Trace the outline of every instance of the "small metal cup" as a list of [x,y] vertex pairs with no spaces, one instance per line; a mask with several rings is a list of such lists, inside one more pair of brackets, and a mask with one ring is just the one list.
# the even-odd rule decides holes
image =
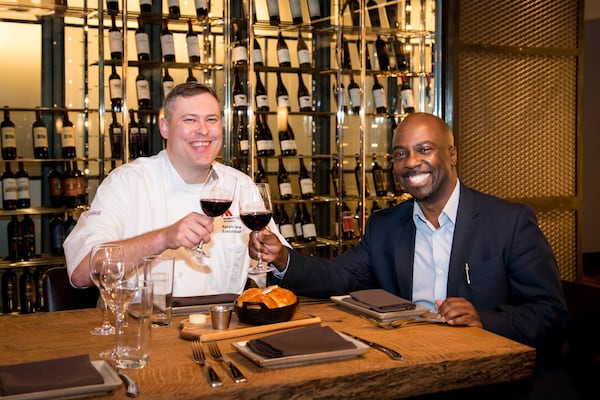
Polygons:
[[221,306],[214,306],[210,308],[211,321],[213,329],[223,330],[228,328],[230,323],[232,311],[232,306],[225,306],[219,305]]

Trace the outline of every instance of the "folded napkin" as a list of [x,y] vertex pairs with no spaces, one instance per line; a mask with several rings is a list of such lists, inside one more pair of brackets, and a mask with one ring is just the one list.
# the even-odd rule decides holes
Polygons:
[[104,378],[92,364],[87,354],[42,361],[0,366],[0,393],[5,396],[83,386],[104,384]]
[[367,290],[363,290],[350,292],[350,298],[345,298],[344,301],[365,308],[379,312],[390,312],[414,310],[417,305],[408,300],[388,292],[383,289],[369,289]]
[[255,353],[262,356],[271,358],[327,352],[351,349],[356,349],[356,345],[346,340],[329,327],[325,327],[318,325],[314,325],[305,327],[248,341],[247,346]]
[[179,297],[173,297],[172,307],[176,307],[190,306],[201,305],[214,304],[229,303],[233,303],[240,294],[234,294],[226,293],[228,294],[207,295],[201,296]]

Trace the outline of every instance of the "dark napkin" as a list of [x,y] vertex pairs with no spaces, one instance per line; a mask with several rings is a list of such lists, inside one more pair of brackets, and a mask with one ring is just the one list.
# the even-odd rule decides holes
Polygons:
[[176,307],[192,306],[201,305],[216,304],[229,303],[233,303],[240,294],[232,294],[226,293],[228,294],[207,295],[201,296],[179,297],[173,297],[172,307]]
[[256,354],[269,358],[273,358],[298,355],[319,353],[352,349],[356,349],[356,345],[346,340],[329,327],[317,325],[305,327],[248,341],[247,346]]
[[104,378],[92,364],[87,354],[35,362],[30,362],[13,365],[8,365],[0,366],[0,389],[3,396],[13,395],[84,386],[104,384]]
[[390,312],[414,310],[417,305],[408,300],[381,289],[369,289],[367,290],[363,290],[350,292],[350,298],[345,298],[344,301],[365,308],[379,312]]

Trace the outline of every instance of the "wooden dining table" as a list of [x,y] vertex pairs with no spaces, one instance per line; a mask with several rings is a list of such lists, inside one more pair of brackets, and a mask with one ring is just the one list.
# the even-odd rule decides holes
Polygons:
[[[427,324],[409,325],[394,329],[383,329],[331,302],[301,303],[297,311],[321,318],[321,324],[391,347],[405,356],[401,362],[393,360],[383,353],[370,348],[361,355],[354,358],[278,368],[263,368],[244,356],[232,346],[232,342],[243,341],[273,333],[264,333],[218,340],[218,344],[225,356],[234,362],[247,377],[247,382],[236,383],[229,377],[225,365],[212,363],[223,380],[223,385],[215,388],[209,386],[205,370],[193,362],[191,342],[181,336],[180,323],[186,316],[175,316],[171,326],[151,328],[150,364],[143,369],[126,371],[137,383],[141,392],[138,399],[331,399],[366,398],[395,399],[497,383],[523,380],[532,378],[535,360],[535,349],[479,328],[469,327],[454,327],[443,324]],[[96,309],[0,316],[0,366],[84,354],[88,354],[92,360],[99,360],[99,353],[114,346],[114,336],[92,336],[89,330],[101,322],[102,312]],[[125,387],[120,387],[95,398],[108,399],[125,399]]]

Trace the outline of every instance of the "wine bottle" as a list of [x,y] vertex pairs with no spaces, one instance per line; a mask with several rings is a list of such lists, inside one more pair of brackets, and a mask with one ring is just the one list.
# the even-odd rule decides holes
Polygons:
[[270,128],[267,122],[265,114],[261,115],[263,129],[267,144],[267,151],[266,155],[269,156],[273,156],[275,153],[274,142],[272,133]]
[[299,29],[298,34],[297,51],[297,55],[299,63],[299,67],[302,69],[310,69],[312,65],[309,50],[307,45],[302,36],[302,35]]
[[380,210],[381,208],[375,199],[374,201],[373,199],[372,206],[370,212],[371,215],[373,215],[373,213]]
[[79,170],[78,167],[77,161],[72,161],[73,167],[73,173],[76,178],[77,204],[78,206],[83,205],[87,205],[87,186],[86,177],[83,171]]
[[371,170],[373,178],[374,185],[377,196],[385,196],[387,193],[386,186],[387,188],[386,181],[386,176],[381,165],[377,161],[376,156],[377,155],[373,154],[372,159],[372,165]]
[[405,43],[395,38],[393,40],[396,57],[397,66],[398,70],[403,72],[408,70],[410,65],[410,58],[406,43]]
[[76,175],[72,169],[70,162],[65,163],[66,168],[64,173],[62,182],[63,194],[63,199],[65,207],[70,208],[76,208],[78,204],[77,179]]
[[238,113],[237,118],[237,134],[239,150],[239,156],[249,156],[249,137],[247,124],[244,118],[244,113]]
[[279,25],[280,20],[279,13],[278,0],[267,0],[267,7],[269,16],[269,20],[270,24],[275,26]]
[[353,26],[358,27],[360,26],[360,2],[357,0],[349,0],[345,3],[349,6],[349,10]]
[[376,113],[383,114],[387,111],[385,94],[383,86],[378,81],[377,75],[373,75],[374,85],[373,83],[372,90],[373,95],[375,110],[376,108]]
[[304,82],[302,78],[302,74],[298,71],[298,93],[297,98],[298,96],[299,110],[305,112],[309,112],[313,110],[311,94]]
[[259,111],[269,111],[269,104],[267,92],[264,86],[258,71],[255,71],[256,77],[256,84],[255,95],[256,109]]
[[140,66],[136,80],[136,92],[138,105],[139,109],[150,109],[151,105],[150,101],[151,97],[149,83],[143,72]]
[[[16,215],[12,215],[10,221],[7,225],[8,252],[8,261],[17,261],[21,259],[21,253],[23,236],[22,227]],[[7,293],[6,292],[3,286],[3,294]]]
[[21,222],[21,228],[23,233],[23,237],[21,249],[21,256],[23,260],[28,260],[36,256],[35,223],[31,218],[29,214],[25,214]]
[[16,182],[17,188],[17,209],[29,208],[31,204],[30,180],[29,175],[24,168],[24,164],[20,161],[18,164],[18,170],[15,175]]
[[348,111],[348,103],[347,98],[345,92],[345,87],[342,81],[338,86],[334,81],[333,88],[333,93],[338,107],[342,112],[347,113]]
[[123,52],[123,44],[121,32],[116,25],[116,19],[115,15],[111,15],[111,26],[108,31],[109,47],[111,56],[111,60],[120,61],[122,60]]
[[263,166],[260,158],[256,158],[257,164],[257,170],[255,173],[255,177],[254,179],[256,183],[268,183],[268,178]]
[[180,9],[179,0],[168,0],[168,15],[169,19],[173,19],[176,20],[180,18],[181,17],[181,13]]
[[408,79],[404,74],[401,77],[402,82],[400,87],[401,101],[402,109],[404,113],[412,113],[415,111],[414,102],[414,97],[412,88]]
[[375,0],[368,0],[367,4],[366,4],[368,11],[369,18],[371,25],[371,27],[380,27],[381,25],[379,13],[379,9]]
[[163,75],[161,84],[162,84],[163,95],[163,99],[166,98],[169,93],[173,88],[175,86],[173,78],[171,77],[169,73],[168,68],[165,68],[165,70],[164,75]]
[[358,84],[354,80],[353,74],[351,73],[349,74],[350,80],[348,87],[348,92],[351,106],[354,113],[358,113],[360,111],[361,101],[360,92],[360,88]]
[[299,159],[299,185],[301,193],[301,199],[311,199],[314,195],[313,181],[305,165],[304,161],[301,156]]
[[295,209],[293,221],[293,224],[295,236],[295,240],[299,242],[305,241],[302,232],[302,210],[299,202],[295,204]]
[[68,236],[75,226],[76,225],[76,221],[73,216],[74,215],[70,212],[69,212],[64,224],[64,232],[65,238]]
[[397,2],[386,2],[385,9],[385,11],[388,22],[390,28],[399,28],[398,13],[397,14],[398,3]]
[[198,82],[198,80],[193,74],[193,69],[188,67],[188,76],[186,79],[186,83],[194,82]]
[[256,152],[257,156],[266,156],[268,152],[268,146],[267,139],[265,134],[263,125],[260,119],[256,117],[255,124],[254,138],[256,145]]
[[318,0],[308,0],[307,4],[308,4],[309,15],[311,20],[312,22],[321,18],[321,12],[319,2]]
[[4,119],[0,125],[1,135],[2,151],[2,155],[3,159],[8,160],[12,160],[16,159],[17,155],[16,140],[16,129],[15,125],[10,118],[10,114],[8,106],[5,106],[3,112],[4,110]]
[[347,40],[343,35],[342,38],[342,69],[350,70],[352,69],[350,52],[349,49],[349,44]]
[[123,134],[122,127],[121,123],[117,119],[116,111],[112,111],[112,121],[109,127],[109,136],[111,147],[111,156],[114,160],[122,157],[122,146]]
[[280,197],[281,200],[290,200],[292,197],[292,187],[288,172],[284,165],[282,157],[277,160],[279,164],[277,182],[278,180],[278,185]]
[[199,19],[202,19],[208,16],[209,12],[209,0],[195,0],[195,2],[196,14]]
[[233,45],[232,54],[232,61],[234,65],[247,65],[248,61],[248,50],[245,39],[242,34],[239,22],[233,22],[233,30],[232,47]]
[[273,208],[272,216],[273,222],[274,222],[277,229],[278,230],[279,230],[281,217],[280,214],[280,210],[278,204],[274,204],[272,208]]
[[69,119],[67,110],[63,111],[62,131],[61,135],[62,157],[64,158],[71,159],[76,157],[76,142],[75,138],[74,125]]
[[377,54],[377,58],[379,65],[379,70],[385,71],[390,69],[390,65],[389,56],[387,48],[387,43],[382,39],[380,35],[378,35],[375,44]]
[[107,13],[111,16],[116,16],[119,12],[119,4],[118,0],[108,0],[106,1]]
[[245,89],[241,81],[238,69],[235,72],[234,84],[233,89],[233,99],[234,107],[239,110],[242,110],[248,107],[248,100]]
[[152,12],[152,0],[139,0],[141,14],[151,14]]
[[342,238],[348,240],[353,239],[354,235],[354,218],[351,211],[346,202],[342,202]]
[[5,170],[0,179],[2,183],[2,188],[3,210],[12,210],[17,209],[17,183],[16,178],[14,174],[11,169],[10,163],[6,161],[5,166]]
[[317,236],[316,227],[314,223],[313,219],[307,208],[306,203],[302,203],[302,233],[304,240],[308,242],[312,242],[316,241]]
[[36,113],[36,118],[32,125],[32,131],[34,151],[34,158],[39,159],[48,159],[48,134],[47,127],[41,117],[41,112],[38,108],[35,113]]
[[121,110],[123,95],[123,90],[122,81],[120,76],[117,72],[115,65],[111,65],[111,73],[109,76],[109,94],[111,102],[111,107],[113,111],[120,112]]
[[63,206],[62,189],[62,174],[57,168],[56,163],[52,163],[52,167],[48,175],[48,182],[51,206],[57,208]]
[[281,154],[283,156],[295,156],[297,153],[297,149],[294,132],[288,122],[285,130],[279,130],[279,138]]
[[36,296],[35,282],[29,268],[24,268],[22,273],[19,279],[20,303],[20,310],[21,314],[29,314],[35,312]]
[[173,33],[169,30],[168,25],[168,19],[163,17],[163,22],[160,37],[161,49],[164,61],[167,62],[175,62],[175,57],[174,38]]
[[289,1],[290,5],[290,9],[292,18],[292,22],[295,24],[300,24],[303,22],[301,5],[300,4],[300,0],[291,0]]
[[2,276],[2,307],[3,313],[7,314],[16,313],[19,311],[18,306],[18,288],[17,277],[15,273],[12,269],[6,269]]
[[55,214],[50,222],[51,248],[51,252],[53,256],[60,256],[64,255],[63,247],[63,243],[65,238],[65,232],[64,221],[60,214]]
[[188,18],[188,30],[186,34],[186,42],[189,60],[191,63],[195,63],[200,62],[201,58],[200,55],[200,51],[198,35],[193,29],[192,20]]
[[290,243],[294,242],[295,240],[294,227],[285,209],[285,207],[282,203],[280,210],[280,225],[279,227],[281,235]]
[[388,165],[386,169],[387,175],[387,180],[388,186],[387,191],[389,196],[399,196],[404,193],[404,189],[401,184],[396,178],[395,176],[392,156],[388,154],[386,157],[388,162]]
[[340,165],[336,154],[332,154],[332,165],[330,170],[330,174],[332,182],[334,194],[337,198],[341,197],[345,197],[346,195],[345,186],[343,180],[343,172],[340,172]]
[[355,160],[356,164],[354,170],[355,179],[356,183],[357,189],[359,192],[359,198],[360,196],[360,188],[363,187],[363,189],[365,196],[369,196],[369,190],[368,192],[366,178],[364,184],[362,181],[362,162],[361,162],[358,154],[356,155],[355,156]]
[[255,36],[254,41],[254,45],[253,52],[254,58],[253,62],[255,67],[258,66],[262,66],[264,65],[264,61],[261,48],[259,43]]
[[148,127],[144,121],[144,117],[138,113],[138,126],[140,138],[140,156],[150,156],[149,141],[149,134]]
[[278,108],[286,108],[289,112],[291,109],[288,92],[282,80],[281,74],[278,70],[277,75],[277,85],[276,90],[277,102]]
[[129,136],[129,157],[132,159],[139,157],[141,152],[140,149],[140,141],[139,126],[135,118],[135,113],[133,109],[129,109],[129,122],[128,126]]
[[36,268],[34,272],[33,277],[35,283],[36,293],[36,302],[35,307],[36,311],[47,311],[46,300],[45,288],[44,277],[45,279],[44,267],[40,267],[42,266]]
[[289,49],[282,35],[281,30],[278,35],[278,39],[276,47],[277,51],[277,55],[278,63],[280,67],[291,67],[291,59]]

